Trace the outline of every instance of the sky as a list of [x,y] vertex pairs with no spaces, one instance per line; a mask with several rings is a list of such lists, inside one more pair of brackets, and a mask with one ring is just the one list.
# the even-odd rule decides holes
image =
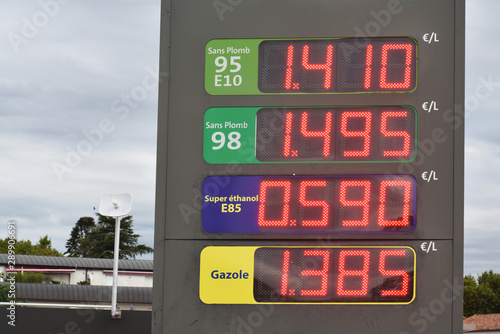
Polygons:
[[493,0],[467,0],[466,29],[466,61],[465,100],[466,114],[465,139],[466,143],[465,176],[465,257],[464,273],[478,274],[490,269],[500,273],[500,206],[498,202],[500,198],[500,134],[499,130],[500,118],[500,66],[497,59],[500,54],[500,44],[496,46],[496,41],[500,41],[500,23],[496,17],[500,11],[500,2]]
[[[0,13],[0,239],[7,237],[7,221],[16,220],[17,239],[36,241],[42,236],[49,235],[55,248],[63,253],[73,225],[81,216],[95,216],[102,193],[131,193],[135,232],[141,235],[139,242],[153,247],[158,81],[160,0],[25,0],[21,1],[3,1]],[[500,272],[500,177],[500,113],[496,107],[500,104],[500,67],[497,63],[500,52],[500,22],[497,17],[500,12],[500,0],[467,0],[465,105],[466,109],[465,240],[464,273],[477,274],[490,269]]]
[[36,242],[42,236],[48,234],[55,248],[64,253],[65,244],[76,221],[83,216],[95,216],[102,193],[131,193],[135,232],[141,235],[139,242],[153,247],[156,149],[156,130],[158,83],[160,0],[52,1],[52,0],[3,1],[0,16],[0,190],[0,237],[6,237],[8,219],[17,220],[17,238]]

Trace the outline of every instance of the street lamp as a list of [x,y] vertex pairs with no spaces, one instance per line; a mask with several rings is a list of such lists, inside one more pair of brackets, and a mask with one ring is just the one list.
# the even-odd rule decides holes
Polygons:
[[126,215],[130,212],[132,199],[130,193],[114,194],[105,194],[101,194],[101,198],[99,208],[99,213],[104,216],[111,217],[115,217],[115,232],[114,249],[113,272],[112,298],[111,313],[112,318],[121,318],[121,313],[117,308],[117,283],[118,267],[119,251],[120,229],[120,223],[121,217]]

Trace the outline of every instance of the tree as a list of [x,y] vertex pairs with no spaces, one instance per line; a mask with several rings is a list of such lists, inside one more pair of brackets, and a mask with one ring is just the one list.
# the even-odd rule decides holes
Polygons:
[[465,317],[469,317],[475,314],[479,306],[479,302],[477,293],[477,289],[478,285],[474,277],[469,274],[464,277],[464,288],[463,292],[464,302],[464,307],[463,312]]
[[[79,257],[113,258],[114,252],[114,243],[115,221],[115,217],[107,217],[97,213],[98,221],[96,225],[93,218],[87,217],[80,218],[71,232],[71,236],[66,244],[67,250],[66,254],[70,256]],[[134,258],[138,255],[141,255],[153,252],[153,249],[143,244],[138,244],[139,235],[134,233],[132,215],[121,218],[120,227],[120,232],[119,259],[126,259]]]
[[[63,256],[63,254],[58,251],[54,248],[52,248],[51,240],[47,235],[40,238],[37,244],[33,245],[30,240],[16,240],[14,246],[15,254],[20,255],[33,255],[56,256]],[[8,249],[10,239],[8,237],[0,241],[0,253],[8,253],[9,247]]]
[[63,256],[63,254],[58,251],[54,248],[52,248],[51,239],[49,239],[48,235],[45,236],[40,238],[34,249],[33,255],[54,256]]
[[9,293],[9,284],[4,283],[0,283],[0,302],[8,302],[10,301],[8,297]]
[[500,274],[496,274],[491,270],[478,275],[477,281],[471,274],[464,277],[464,315],[467,317],[476,314],[483,314],[500,313]]
[[89,257],[88,251],[90,250],[89,243],[88,235],[95,227],[95,223],[94,218],[90,217],[81,217],[77,222],[73,228],[70,235],[70,239],[66,242],[66,246],[67,250],[65,253],[72,257]]
[[0,273],[0,302],[8,302],[10,301],[8,297],[9,297],[10,289],[10,284],[7,282],[5,282],[5,275],[4,273]]

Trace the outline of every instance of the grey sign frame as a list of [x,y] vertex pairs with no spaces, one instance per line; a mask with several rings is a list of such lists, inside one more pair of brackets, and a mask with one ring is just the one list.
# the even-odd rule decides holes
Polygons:
[[[308,332],[325,333],[333,331],[359,333],[461,333],[463,304],[461,290],[463,276],[464,96],[465,0],[381,0],[361,1],[353,4],[352,0],[318,0],[312,1],[290,0],[162,0],[160,50],[160,83],[159,92],[153,317],[153,333],[234,333],[249,328],[257,333],[301,333]],[[212,245],[411,245],[417,253],[417,297],[412,304],[404,306],[304,305],[276,305],[270,317],[253,305],[205,305],[199,299],[199,265],[201,248]],[[417,226],[411,233],[375,235],[363,234],[250,234],[209,234],[201,228],[201,183],[209,175],[293,175],[387,174],[412,175],[417,181]],[[412,105],[418,112],[418,156],[410,163],[323,164],[272,164],[212,165],[203,161],[203,114],[209,107],[274,106],[312,106],[345,105]],[[411,93],[385,94],[235,95],[216,96],[208,94],[204,88],[205,62],[205,45],[213,39],[365,37],[411,36],[418,41],[418,85]],[[255,327],[247,321],[252,312],[260,312],[263,322]],[[249,327],[242,325],[240,319],[244,319]]]

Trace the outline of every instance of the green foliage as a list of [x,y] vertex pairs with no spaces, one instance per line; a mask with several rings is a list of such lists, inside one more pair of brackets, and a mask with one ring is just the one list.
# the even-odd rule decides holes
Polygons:
[[63,256],[63,254],[58,251],[54,248],[52,248],[51,239],[50,239],[47,234],[46,236],[40,238],[38,242],[34,247],[34,250],[32,255],[53,256]]
[[[66,244],[67,250],[65,254],[76,257],[113,258],[114,246],[115,218],[103,216],[97,213],[98,220],[97,225],[92,217],[82,217],[76,223]],[[134,233],[132,216],[121,217],[120,226],[120,247],[119,259],[126,259],[135,258],[136,256],[153,252],[153,249],[143,244],[138,244],[139,235]]]
[[8,297],[10,286],[9,288],[9,284],[5,283],[0,283],[0,302],[8,302],[10,301]]
[[463,312],[465,317],[468,317],[474,315],[479,306],[479,303],[477,289],[478,285],[475,279],[472,275],[468,275],[464,277],[464,288],[463,292],[464,298],[464,308]]
[[500,274],[496,274],[491,270],[478,275],[477,281],[471,274],[464,277],[464,316],[468,317],[477,314],[485,314],[500,313]]
[[5,282],[5,275],[4,273],[0,273],[0,302],[8,302],[10,301],[8,297],[10,288],[10,284],[7,282]]
[[[47,235],[40,238],[37,244],[33,245],[30,240],[16,240],[15,247],[15,254],[20,255],[33,255],[56,256],[63,256],[63,254],[58,251],[54,248],[52,248],[51,240]],[[9,239],[8,237],[0,241],[0,253],[8,253]]]
[[[15,245],[15,250],[16,254],[31,254],[33,247],[33,246],[29,240],[25,241],[26,240],[16,240]],[[8,253],[9,247],[8,249],[10,239],[8,237],[2,240],[0,238],[0,253]]]
[[88,251],[90,250],[89,240],[88,235],[95,227],[95,220],[91,217],[81,217],[77,222],[73,228],[70,234],[70,238],[66,241],[66,247],[67,251],[65,253],[72,257],[89,257]]
[[90,285],[90,281],[86,280],[82,281],[77,282],[77,285]]
[[42,273],[28,273],[18,272],[14,275],[15,277],[15,282],[18,283],[51,283],[51,278],[48,276]]

